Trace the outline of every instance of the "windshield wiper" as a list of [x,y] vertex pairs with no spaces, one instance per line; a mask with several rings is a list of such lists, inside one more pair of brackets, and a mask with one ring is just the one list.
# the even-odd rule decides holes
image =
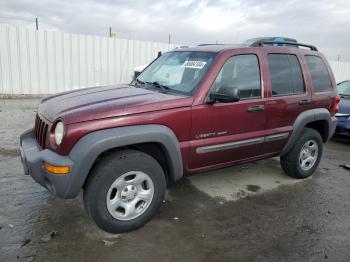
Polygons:
[[136,85],[135,86],[137,87],[141,87],[146,83],[142,81],[137,78],[134,80],[134,82]]
[[148,82],[146,81],[145,83],[153,86],[160,89],[165,92],[167,92],[170,88],[168,86],[160,84],[160,83],[156,81],[152,82]]
[[152,86],[162,90],[163,92],[167,92],[170,88],[168,86],[160,84],[160,83],[156,81],[152,82],[139,80],[137,77],[134,82],[136,83],[136,87],[140,87],[145,88],[145,84],[149,85],[153,85]]
[[350,97],[350,94],[339,94],[340,97]]

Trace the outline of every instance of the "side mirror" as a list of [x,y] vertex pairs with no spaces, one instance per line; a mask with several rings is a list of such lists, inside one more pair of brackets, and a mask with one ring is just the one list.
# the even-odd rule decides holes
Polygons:
[[218,92],[213,92],[209,94],[209,98],[207,99],[207,103],[212,103],[210,104],[217,102],[227,103],[236,102],[240,100],[240,91],[237,87],[229,86],[222,86],[219,90]]

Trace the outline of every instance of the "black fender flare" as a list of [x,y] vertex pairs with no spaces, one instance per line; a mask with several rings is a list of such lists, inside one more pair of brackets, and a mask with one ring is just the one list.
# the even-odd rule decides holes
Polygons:
[[331,116],[330,112],[324,108],[317,108],[302,112],[296,119],[293,125],[293,130],[287,143],[282,150],[281,155],[284,155],[289,152],[289,151],[297,140],[301,135],[306,125],[315,121],[319,121],[321,120],[325,121],[326,125],[326,134],[324,139],[323,137],[323,142],[327,142],[334,133],[336,126],[336,118]]
[[97,131],[88,134],[81,138],[75,145],[69,154],[69,156],[74,163],[73,167],[74,177],[71,182],[69,187],[66,192],[79,192],[86,180],[89,172],[92,166],[100,154],[108,150],[120,147],[136,144],[152,142],[159,143],[163,148],[167,155],[170,169],[170,178],[174,181],[179,180],[183,175],[183,166],[180,145],[176,136],[170,128],[162,125],[137,125],[133,126],[120,127]]

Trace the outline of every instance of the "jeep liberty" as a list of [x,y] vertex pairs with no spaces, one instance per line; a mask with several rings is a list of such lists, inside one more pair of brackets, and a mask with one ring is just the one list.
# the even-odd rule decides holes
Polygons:
[[322,157],[323,145],[334,133],[339,100],[333,74],[325,58],[314,46],[272,38],[256,40],[240,45],[204,45],[174,50],[163,54],[146,67],[131,84],[88,88],[56,94],[43,99],[39,106],[34,127],[20,136],[21,156],[25,174],[30,175],[41,185],[59,198],[74,198],[83,190],[84,203],[88,214],[101,229],[114,233],[127,232],[141,227],[153,217],[162,204],[166,188],[188,174],[198,173],[256,160],[280,156],[281,167],[287,175],[297,179],[307,178],[314,173]]

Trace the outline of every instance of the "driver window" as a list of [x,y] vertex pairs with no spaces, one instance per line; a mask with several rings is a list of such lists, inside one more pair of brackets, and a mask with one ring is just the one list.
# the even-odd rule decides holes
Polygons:
[[245,99],[261,97],[261,80],[260,75],[259,64],[258,59],[256,55],[238,55],[232,57],[227,60],[219,73],[216,78],[213,88],[216,92],[220,92],[220,88],[224,86],[228,86],[237,87],[240,91],[240,95],[241,99]]

